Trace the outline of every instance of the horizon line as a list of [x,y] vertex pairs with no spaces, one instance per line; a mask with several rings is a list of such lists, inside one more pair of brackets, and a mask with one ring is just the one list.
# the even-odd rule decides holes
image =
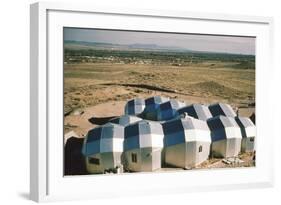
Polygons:
[[[160,48],[164,48],[161,50],[166,50],[168,51],[170,49],[164,49],[167,48],[171,48],[170,52],[171,51],[176,51],[176,50],[184,52],[193,52],[210,53],[227,54],[237,55],[254,56],[256,55],[254,54],[238,53],[214,51],[200,50],[190,49],[182,47],[174,46],[162,46],[158,44],[154,43],[155,44],[145,43],[139,43],[125,44],[113,43],[103,42],[93,41],[79,40],[75,40],[63,39],[63,42],[69,41],[72,42],[78,42],[93,43],[102,44],[117,45],[122,46],[139,45],[154,45]],[[147,50],[154,50],[156,51],[158,49],[150,49],[148,47]],[[134,49],[134,48],[127,48],[130,49]],[[146,48],[142,48],[145,49],[147,49]],[[123,49],[118,49],[121,50]],[[158,50],[160,50],[159,48]]]

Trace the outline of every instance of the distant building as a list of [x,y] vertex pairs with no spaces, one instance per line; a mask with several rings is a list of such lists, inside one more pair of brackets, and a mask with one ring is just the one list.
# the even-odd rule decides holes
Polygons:
[[112,170],[117,168],[121,166],[121,156],[123,151],[124,131],[124,127],[120,125],[109,123],[104,125],[93,129],[89,131],[84,141],[82,152],[86,159],[86,168],[89,173],[103,173],[107,170]]
[[202,121],[191,117],[186,118],[178,119],[171,120],[163,123],[164,137],[165,155],[164,159],[166,164],[171,165],[177,167],[186,168],[190,168],[194,167],[199,164],[208,159],[210,152],[211,137],[209,128],[206,121]]
[[241,143],[242,137],[240,128],[236,122],[234,118],[223,116],[217,116],[207,120],[208,125],[211,131],[212,144],[211,148],[211,152],[212,156],[217,157],[224,157],[224,158],[236,156],[238,155],[241,149]]
[[131,124],[125,127],[124,152],[123,163],[125,170],[136,171],[153,171],[161,168],[162,159],[163,141],[164,136],[162,127],[160,123],[146,120],[143,120],[138,122]]

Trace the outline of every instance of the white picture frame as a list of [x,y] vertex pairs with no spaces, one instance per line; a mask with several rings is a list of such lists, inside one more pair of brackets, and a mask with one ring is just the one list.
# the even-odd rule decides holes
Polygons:
[[[273,134],[270,123],[273,119],[270,109],[264,109],[272,106],[267,91],[271,89],[272,66],[273,19],[269,17],[248,16],[190,12],[186,11],[165,11],[118,8],[102,8],[89,4],[48,3],[47,2],[31,4],[30,27],[30,50],[31,54],[30,65],[31,69],[30,98],[31,117],[30,138],[30,198],[35,201],[44,201],[82,199],[93,199],[107,197],[140,195],[147,194],[157,194],[181,192],[246,188],[259,187],[268,187],[273,186]],[[144,173],[103,176],[86,176],[64,177],[63,172],[63,97],[62,93],[63,67],[63,58],[62,30],[63,26],[76,27],[154,31],[189,33],[197,33],[246,36],[256,36],[256,98],[257,152],[256,167],[251,168],[222,169],[179,172],[151,173]],[[111,185],[118,184],[118,188]]]

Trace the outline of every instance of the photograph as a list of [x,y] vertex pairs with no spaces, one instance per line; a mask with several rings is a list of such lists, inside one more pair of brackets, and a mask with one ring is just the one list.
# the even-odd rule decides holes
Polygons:
[[122,30],[117,30],[94,28],[63,27],[63,85],[63,124],[64,132],[62,138],[64,145],[64,176],[100,174],[104,175],[123,174],[132,174],[142,172],[151,172],[155,173],[173,171],[205,170],[235,168],[244,168],[255,167],[256,157],[255,143],[256,139],[255,111],[256,103],[255,99],[256,91],[256,36],[218,35],[212,34]]

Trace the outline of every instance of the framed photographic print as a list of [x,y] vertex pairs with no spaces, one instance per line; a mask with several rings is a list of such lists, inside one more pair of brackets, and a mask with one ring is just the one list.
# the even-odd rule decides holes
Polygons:
[[272,67],[272,19],[268,17],[259,17],[196,13],[185,11],[162,11],[116,8],[98,8],[93,5],[84,5],[49,3],[35,3],[31,7],[31,151],[30,196],[32,200],[41,201],[110,197],[157,193],[167,193],[273,186],[273,168],[272,153],[273,135],[270,127],[271,113],[265,108],[271,106],[267,91],[271,88],[270,80]]

